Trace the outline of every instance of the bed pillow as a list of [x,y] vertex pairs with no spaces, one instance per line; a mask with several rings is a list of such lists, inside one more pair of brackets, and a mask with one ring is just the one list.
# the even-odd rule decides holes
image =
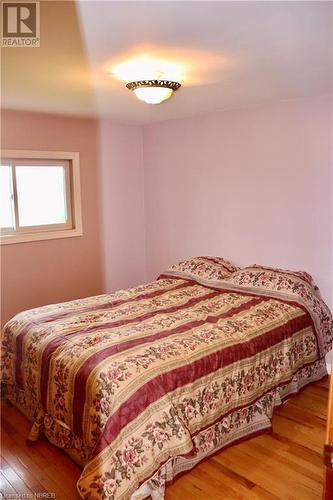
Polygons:
[[272,271],[278,273],[282,273],[287,274],[291,276],[294,276],[304,281],[310,285],[316,290],[318,290],[318,288],[312,276],[308,273],[304,271],[299,271],[287,270],[279,268],[276,268],[268,266],[263,266],[255,264],[254,265],[250,267],[259,268],[265,270]]
[[241,268],[235,266],[228,261],[221,257],[212,257],[204,256],[202,257],[196,257],[176,263],[167,270],[165,274],[171,274],[185,276],[194,278],[198,278],[206,280],[222,280],[230,277],[233,273]]
[[285,270],[277,268],[254,265],[236,271],[223,281],[223,287],[252,294],[265,295],[279,299],[295,301],[303,306],[310,314],[314,323],[318,335],[320,355],[322,356],[331,349],[333,326],[332,316],[328,307],[322,299],[319,291],[312,278],[309,274],[302,271],[297,271]]
[[289,270],[254,264],[254,265],[243,268],[232,274],[228,280],[234,284],[247,286],[257,288],[262,288],[275,291],[285,291],[287,292],[304,294],[306,288],[311,293],[319,294],[319,290],[311,275],[306,272]]

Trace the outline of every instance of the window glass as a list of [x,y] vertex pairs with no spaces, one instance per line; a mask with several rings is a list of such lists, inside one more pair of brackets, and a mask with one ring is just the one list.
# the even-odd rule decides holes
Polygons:
[[13,199],[12,180],[12,170],[10,166],[1,165],[0,170],[0,224],[1,228],[12,229],[15,227],[14,221]]
[[20,227],[35,226],[66,223],[68,219],[66,201],[66,187],[65,170],[63,166],[16,166],[16,181],[18,205],[18,214]]

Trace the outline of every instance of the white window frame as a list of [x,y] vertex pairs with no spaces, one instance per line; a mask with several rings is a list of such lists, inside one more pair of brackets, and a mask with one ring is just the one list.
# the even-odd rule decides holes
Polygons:
[[[55,224],[38,226],[20,227],[14,230],[3,228],[0,235],[0,244],[11,244],[62,238],[82,236],[83,232],[82,227],[81,197],[80,184],[79,152],[45,151],[21,150],[1,150],[1,164],[5,165],[7,159],[7,164],[12,165],[12,168],[22,165],[33,165],[33,161],[37,159],[37,166],[40,160],[44,160],[50,165],[61,165],[65,168],[66,182],[66,196],[68,220],[65,224]],[[14,210],[17,210],[17,194],[15,180],[13,179]],[[16,220],[18,220],[17,214],[16,212]]]

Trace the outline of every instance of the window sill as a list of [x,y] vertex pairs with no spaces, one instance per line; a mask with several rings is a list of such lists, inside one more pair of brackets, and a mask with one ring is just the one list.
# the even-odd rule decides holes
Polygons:
[[56,231],[28,233],[14,234],[11,235],[7,234],[2,234],[0,240],[0,245],[5,245],[10,244],[31,242],[38,241],[54,239],[61,239],[71,237],[78,237],[84,235],[81,229],[75,228],[77,229],[69,229]]

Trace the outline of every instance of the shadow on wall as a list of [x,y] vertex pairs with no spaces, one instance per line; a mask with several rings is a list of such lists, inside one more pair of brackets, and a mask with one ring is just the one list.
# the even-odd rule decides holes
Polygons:
[[12,111],[6,111],[3,115],[5,125],[2,130],[2,144],[4,148],[67,151],[79,151],[80,161],[83,231],[83,236],[78,237],[5,245],[1,246],[1,287],[2,291],[1,314],[2,324],[19,311],[50,303],[60,302],[95,294],[101,293],[103,270],[101,252],[102,244],[100,230],[100,216],[99,147],[98,124],[95,120],[80,119],[35,113]]
[[7,149],[19,149],[71,151],[78,151],[80,155],[81,188],[83,227],[83,237],[78,237],[5,245],[1,246],[1,287],[2,291],[1,318],[2,325],[15,314],[20,311],[46,304],[60,302],[130,287],[143,282],[145,277],[143,176],[142,151],[142,132],[139,127],[114,124],[110,121],[79,118],[6,110],[3,114],[5,125],[2,130],[2,146]]
[[22,48],[2,48],[2,108],[64,114],[70,109],[72,114],[84,116],[91,116],[97,109],[91,71],[84,40],[81,33],[80,24],[75,1],[46,1],[40,3],[40,47],[23,50]]
[[[2,98],[3,109],[2,148],[7,149],[16,149],[68,151],[78,151],[80,155],[83,237],[78,237],[1,246],[1,325],[20,311],[47,304],[60,302],[129,287],[144,281],[145,272],[144,249],[142,132],[139,127],[114,124],[110,121],[43,113],[44,108],[50,109],[50,103],[39,93],[41,77],[45,79],[54,96],[53,106],[55,111],[66,102],[77,103],[77,109],[96,109],[95,97],[90,80],[90,70],[83,43],[74,2],[41,2],[41,47],[31,50],[13,48],[3,49]],[[68,59],[75,62],[69,74],[61,72],[61,65]],[[21,91],[23,73],[24,85],[30,87],[31,100],[27,101]],[[65,91],[59,92],[58,81],[66,77]]]
[[[9,149],[76,151],[80,153],[81,184],[83,219],[83,236],[79,237],[6,245],[1,247],[1,323],[3,324],[19,311],[50,303],[59,302],[100,293],[102,289],[102,269],[100,224],[99,139],[98,123],[94,120],[43,114],[46,96],[40,95],[40,78],[44,79],[54,95],[52,105],[56,113],[59,101],[70,101],[82,105],[83,95],[90,107],[94,105],[94,94],[83,87],[89,67],[81,37],[77,14],[74,2],[41,2],[41,47],[28,50],[13,48],[3,49],[2,104],[6,110],[2,114],[2,147]],[[71,74],[61,72],[60,60],[63,64],[68,59],[75,62]],[[24,86],[30,88],[31,100],[24,99],[22,89],[22,73],[24,77]],[[66,78],[66,96],[59,92],[58,80]],[[41,112],[33,113],[28,110],[37,110]]]

